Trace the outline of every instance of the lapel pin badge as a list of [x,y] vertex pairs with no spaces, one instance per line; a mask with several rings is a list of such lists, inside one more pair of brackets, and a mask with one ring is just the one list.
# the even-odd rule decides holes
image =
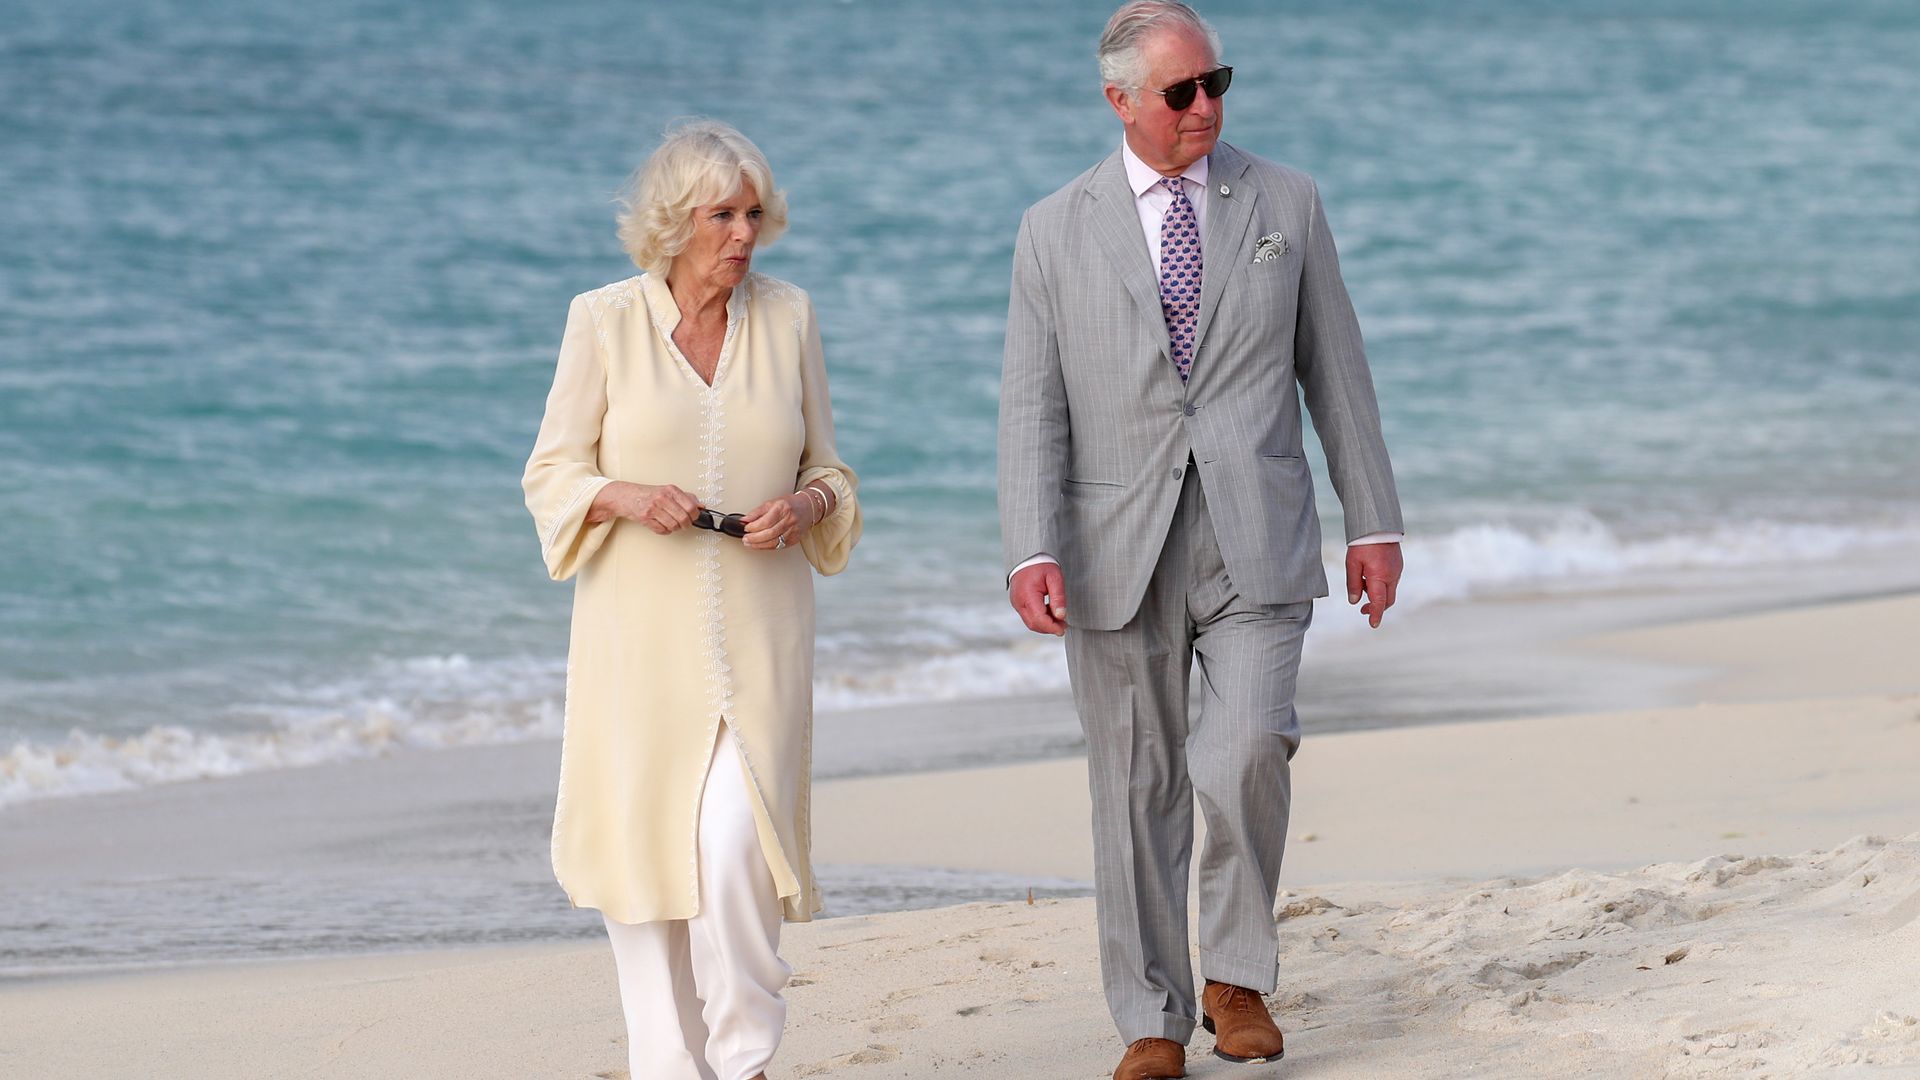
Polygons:
[[1219,193],[1223,196],[1230,196],[1231,192],[1229,185],[1222,183],[1219,187]]

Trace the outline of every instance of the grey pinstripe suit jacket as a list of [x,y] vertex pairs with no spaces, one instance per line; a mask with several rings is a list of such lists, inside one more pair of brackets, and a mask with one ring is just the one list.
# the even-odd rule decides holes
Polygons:
[[[1192,378],[1184,387],[1168,357],[1169,341],[1156,280],[1120,154],[1116,153],[1025,212],[1015,250],[1000,407],[998,485],[1006,569],[1044,551],[1060,559],[1072,626],[1118,630],[1138,608],[1173,516],[1188,454],[1197,462],[1225,566],[1241,595],[1256,603],[1290,603],[1328,593],[1310,470],[1303,455],[1298,382],[1326,452],[1348,539],[1403,527],[1360,330],[1340,274],[1336,250],[1311,177],[1219,142],[1210,158],[1202,297]],[[1275,260],[1254,262],[1258,238],[1278,232],[1288,250]]]

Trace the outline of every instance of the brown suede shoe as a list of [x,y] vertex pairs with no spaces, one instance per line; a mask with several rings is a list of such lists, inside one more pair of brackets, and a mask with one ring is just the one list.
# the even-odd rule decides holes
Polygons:
[[1185,1077],[1185,1047],[1165,1038],[1143,1038],[1131,1044],[1113,1074],[1113,1080],[1180,1080]]
[[1279,1060],[1284,1054],[1284,1038],[1268,1011],[1259,993],[1254,990],[1207,980],[1202,995],[1203,1027],[1216,1036],[1215,1055],[1230,1062],[1243,1063]]

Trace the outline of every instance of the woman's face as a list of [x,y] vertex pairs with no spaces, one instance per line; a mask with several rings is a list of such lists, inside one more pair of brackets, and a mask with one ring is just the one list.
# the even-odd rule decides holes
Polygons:
[[743,178],[738,192],[730,199],[714,204],[694,207],[693,232],[686,247],[674,260],[669,277],[687,284],[702,283],[729,290],[746,277],[761,225],[763,211],[754,184]]

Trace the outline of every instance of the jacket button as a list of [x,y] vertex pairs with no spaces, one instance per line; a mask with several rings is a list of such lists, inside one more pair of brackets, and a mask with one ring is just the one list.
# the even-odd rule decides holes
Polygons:
[[1198,410],[1197,406],[1189,403],[1184,406],[1184,414],[1190,417],[1196,414]]
[[1182,477],[1183,470],[1177,467],[1172,470],[1172,477],[1177,480]]

